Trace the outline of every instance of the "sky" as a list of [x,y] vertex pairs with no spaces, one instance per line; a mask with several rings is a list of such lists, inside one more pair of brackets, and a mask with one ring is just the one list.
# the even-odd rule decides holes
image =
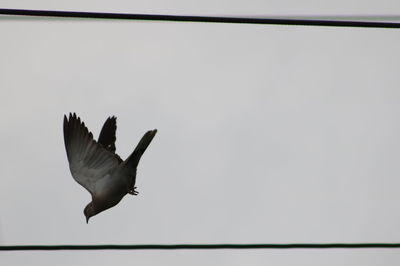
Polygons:
[[[0,157],[2,173],[0,189],[0,245],[111,244],[266,243],[400,242],[399,222],[400,126],[399,53],[400,37],[398,30],[191,23],[12,18],[0,17],[0,68],[1,86],[0,109]],[[283,250],[121,251],[2,252],[0,258],[1,265],[188,265],[399,265],[400,255],[397,250],[372,250]],[[62,127],[63,115],[75,111],[97,138],[106,117],[115,115],[117,119],[117,153],[123,158],[128,157],[146,130],[157,128],[158,133],[140,161],[136,184],[139,196],[127,195],[117,206],[93,217],[87,225],[82,210],[91,199],[88,192],[71,178],[64,146]],[[0,1],[1,8],[17,8],[162,14],[266,16],[271,15],[399,15],[399,1],[289,1],[56,1],[41,0],[33,1]]]

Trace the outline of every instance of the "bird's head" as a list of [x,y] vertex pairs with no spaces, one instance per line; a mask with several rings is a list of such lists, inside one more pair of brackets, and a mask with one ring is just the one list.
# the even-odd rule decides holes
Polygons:
[[95,210],[95,208],[93,204],[93,202],[90,203],[86,206],[84,210],[84,214],[86,218],[86,223],[88,223],[89,219],[97,213]]

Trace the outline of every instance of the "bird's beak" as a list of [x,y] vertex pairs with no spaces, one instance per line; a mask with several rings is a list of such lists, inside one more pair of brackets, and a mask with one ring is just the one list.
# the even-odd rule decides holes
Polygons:
[[91,217],[86,217],[86,222],[88,225],[89,218]]

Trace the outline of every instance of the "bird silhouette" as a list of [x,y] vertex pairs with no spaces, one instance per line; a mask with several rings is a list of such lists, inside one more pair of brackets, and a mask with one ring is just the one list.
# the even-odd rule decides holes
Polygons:
[[109,117],[104,124],[101,131],[97,143],[93,138],[92,133],[88,130],[83,121],[74,113],[70,113],[68,118],[64,115],[63,129],[64,133],[64,140],[71,173],[74,179],[81,185],[91,193],[92,201],[83,209],[87,224],[91,217],[118,204],[126,194],[137,195],[138,193],[135,186],[137,166],[141,157],[154,137],[157,131],[156,129],[146,132],[130,156],[124,161],[115,153],[116,129],[116,117]]

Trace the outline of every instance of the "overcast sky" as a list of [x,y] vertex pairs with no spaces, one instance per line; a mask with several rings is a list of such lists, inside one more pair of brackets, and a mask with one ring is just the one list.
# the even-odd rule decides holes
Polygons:
[[[45,244],[135,244],[225,243],[399,242],[400,130],[399,50],[400,37],[399,30],[187,23],[43,19],[5,19],[0,17],[0,70],[1,86],[0,109],[1,182],[0,189],[0,245]],[[3,252],[0,257],[1,265],[319,265],[399,265],[399,250],[217,250],[203,251]],[[138,196],[127,195],[117,206],[93,217],[87,225],[82,210],[91,199],[89,193],[71,178],[63,141],[62,126],[63,115],[75,111],[97,137],[107,116],[117,115],[117,153],[123,158],[127,157],[147,130],[157,128],[158,133],[142,158],[137,177]],[[309,15],[400,14],[399,1],[328,1],[89,1],[14,1],[0,1],[2,8],[24,8],[162,14],[233,15]]]

